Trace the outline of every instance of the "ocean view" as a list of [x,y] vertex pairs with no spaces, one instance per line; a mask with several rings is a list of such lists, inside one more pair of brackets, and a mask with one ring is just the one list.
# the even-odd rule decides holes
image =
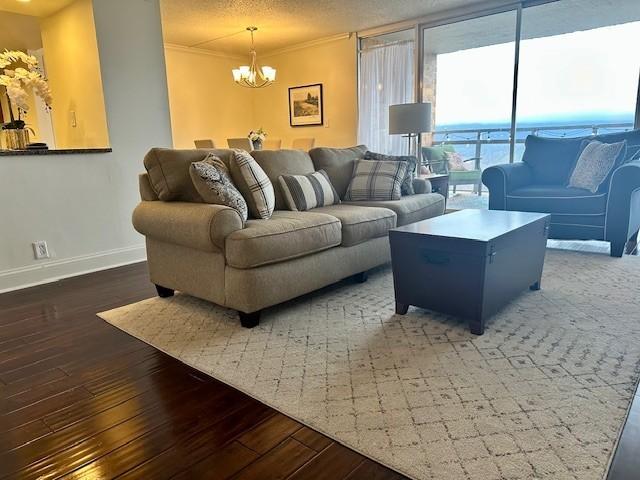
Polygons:
[[[436,125],[434,137],[434,144],[452,144],[464,158],[481,156],[481,165],[483,169],[490,166],[509,162],[510,121],[494,123],[454,123],[443,125]],[[595,134],[604,134],[625,131],[633,129],[633,112],[619,115],[598,114],[578,117],[551,117],[547,119],[523,120],[517,124],[515,154],[514,161],[520,161],[524,150],[524,142],[527,136],[533,134],[544,137],[556,138],[580,137]]]

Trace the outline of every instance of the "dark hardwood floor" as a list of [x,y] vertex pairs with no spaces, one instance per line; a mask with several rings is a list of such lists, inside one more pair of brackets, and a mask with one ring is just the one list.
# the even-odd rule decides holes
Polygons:
[[354,452],[243,394],[185,365],[111,326],[97,317],[97,312],[138,301],[155,295],[155,290],[148,280],[146,264],[142,263],[69,279],[46,285],[0,295],[0,479],[58,478],[66,476],[91,479],[121,478],[294,479],[398,479],[402,476]]
[[[97,318],[95,313],[156,295],[147,278],[146,264],[142,263],[64,280],[55,283],[0,295],[0,479],[109,478],[308,479],[355,480],[399,479],[404,477],[346,448],[249,397],[173,359]],[[636,396],[607,480],[637,479],[640,468],[640,395]]]

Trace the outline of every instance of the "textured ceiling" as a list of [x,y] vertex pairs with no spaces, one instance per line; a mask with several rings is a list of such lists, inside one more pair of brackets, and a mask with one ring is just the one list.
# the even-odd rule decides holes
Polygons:
[[6,11],[26,15],[41,17],[45,17],[52,14],[70,4],[76,0],[31,0],[28,2],[22,2],[15,0],[0,0],[0,11]]
[[228,53],[244,54],[248,51],[250,38],[245,28],[251,24],[260,28],[256,34],[256,49],[262,53],[292,45],[338,34],[362,30],[418,17],[453,8],[480,2],[484,0],[161,0],[164,32],[166,42],[186,46],[191,46]]

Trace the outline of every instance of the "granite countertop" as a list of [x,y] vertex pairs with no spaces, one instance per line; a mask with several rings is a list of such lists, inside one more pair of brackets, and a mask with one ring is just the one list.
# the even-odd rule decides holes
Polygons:
[[82,149],[62,149],[40,150],[8,150],[0,149],[0,156],[17,156],[40,155],[86,154],[101,153],[107,153],[112,152],[112,148],[86,148]]

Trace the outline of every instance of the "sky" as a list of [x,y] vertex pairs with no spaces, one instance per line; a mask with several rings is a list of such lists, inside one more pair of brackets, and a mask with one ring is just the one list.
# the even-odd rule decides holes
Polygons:
[[[640,68],[640,52],[637,48],[640,37],[640,21],[625,24],[542,38],[521,41],[519,83],[517,112],[519,121],[542,121],[557,118],[578,120],[588,118],[596,119],[613,115],[622,115],[632,121],[634,116]],[[438,55],[437,63],[436,125],[479,123],[510,123],[515,42]]]

